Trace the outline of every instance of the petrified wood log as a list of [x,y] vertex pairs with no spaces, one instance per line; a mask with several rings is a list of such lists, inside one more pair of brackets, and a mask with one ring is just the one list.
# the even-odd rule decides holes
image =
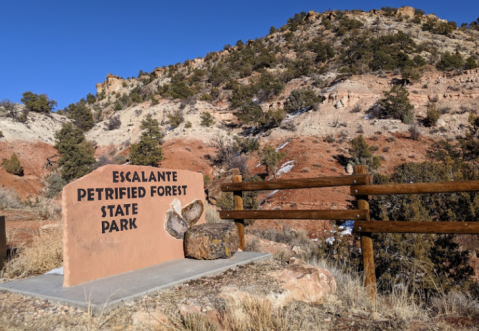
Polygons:
[[179,239],[183,239],[185,233],[188,228],[188,225],[184,220],[181,215],[178,214],[175,209],[171,209],[166,212],[166,217],[165,215],[166,220],[165,225],[166,230],[169,234],[175,238]]
[[185,253],[186,257],[204,260],[210,260],[222,258],[231,258],[238,249],[239,244],[237,228],[233,223],[218,223],[216,224],[204,224],[196,225],[187,230],[185,234]]
[[190,227],[196,224],[200,218],[204,210],[204,206],[202,201],[200,200],[195,200],[190,203],[184,206],[181,211],[181,215],[188,225]]

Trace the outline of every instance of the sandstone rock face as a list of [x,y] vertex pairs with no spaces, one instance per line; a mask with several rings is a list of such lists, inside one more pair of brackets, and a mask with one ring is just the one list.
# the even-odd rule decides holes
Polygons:
[[287,291],[288,295],[282,299],[281,306],[292,300],[302,301],[308,303],[315,303],[328,294],[336,292],[336,281],[330,272],[322,268],[300,263],[302,264],[293,264],[282,270],[269,273],[268,275],[278,280],[283,288]]
[[191,227],[185,234],[185,256],[188,257],[203,260],[211,260],[221,258],[228,258],[232,257],[239,247],[239,241],[237,229],[234,224],[216,223],[218,224],[202,224]]
[[346,168],[346,173],[350,175],[352,175],[354,171],[353,167],[349,162]]
[[398,8],[397,13],[397,15],[401,14],[404,17],[410,18],[414,18],[415,14],[415,10],[413,7],[407,6],[403,6],[405,7]]

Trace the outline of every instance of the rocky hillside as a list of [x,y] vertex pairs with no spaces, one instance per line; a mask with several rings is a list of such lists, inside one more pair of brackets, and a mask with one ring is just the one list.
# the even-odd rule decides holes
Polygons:
[[[345,173],[346,169],[339,156],[348,156],[349,141],[362,133],[384,159],[379,172],[389,172],[395,164],[410,160],[423,161],[426,147],[438,139],[453,139],[466,134],[469,114],[477,109],[479,92],[479,72],[477,68],[479,34],[476,23],[459,27],[453,22],[449,22],[410,7],[396,9],[386,8],[369,12],[355,11],[313,12],[297,14],[279,29],[272,27],[267,36],[225,46],[223,51],[208,53],[205,57],[155,69],[151,73],[140,71],[138,77],[124,78],[109,74],[104,82],[96,85],[97,96],[91,95],[57,113],[41,114],[30,112],[26,121],[18,121],[11,117],[0,117],[0,128],[2,132],[0,158],[10,157],[12,148],[22,153],[23,146],[41,141],[50,145],[54,145],[54,134],[64,122],[71,121],[85,129],[87,138],[96,144],[96,157],[107,154],[123,162],[128,156],[130,144],[139,141],[141,121],[149,114],[158,120],[165,135],[164,149],[166,158],[162,165],[201,171],[213,178],[226,169],[214,162],[216,150],[215,137],[224,137],[228,142],[235,136],[251,136],[258,140],[261,146],[270,145],[277,147],[292,142],[282,150],[287,154],[282,163],[294,164],[290,172],[283,174],[282,178]],[[421,140],[410,140],[411,119],[406,123],[401,118],[381,115],[378,103],[392,87],[392,83],[403,85],[414,108],[412,122],[417,122]],[[262,167],[256,168],[259,156],[254,153],[249,156],[250,172],[265,172]],[[439,112],[438,119],[432,126],[428,121],[428,110],[432,107]],[[215,122],[209,126],[201,123],[210,113]],[[35,166],[40,168],[47,160],[39,158]],[[2,179],[13,176],[0,169]],[[28,162],[26,156],[20,155],[21,164]]]

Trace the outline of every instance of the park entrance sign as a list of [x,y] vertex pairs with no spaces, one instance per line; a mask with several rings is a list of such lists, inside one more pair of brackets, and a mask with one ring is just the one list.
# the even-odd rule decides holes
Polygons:
[[63,190],[63,230],[64,286],[72,286],[85,282],[153,265],[172,260],[184,258],[183,240],[184,234],[188,228],[197,223],[204,223],[204,191],[202,174],[184,170],[176,170],[139,166],[106,165],[67,185]]

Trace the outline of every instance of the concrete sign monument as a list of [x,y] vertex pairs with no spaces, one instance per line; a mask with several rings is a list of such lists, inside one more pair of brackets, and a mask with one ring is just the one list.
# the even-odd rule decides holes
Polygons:
[[154,265],[171,260],[184,258],[183,241],[184,234],[188,228],[195,224],[204,223],[205,213],[203,178],[202,174],[184,170],[176,170],[138,166],[107,165],[96,170],[90,174],[67,185],[63,190],[63,243],[64,265],[64,286],[73,286],[84,282]]

